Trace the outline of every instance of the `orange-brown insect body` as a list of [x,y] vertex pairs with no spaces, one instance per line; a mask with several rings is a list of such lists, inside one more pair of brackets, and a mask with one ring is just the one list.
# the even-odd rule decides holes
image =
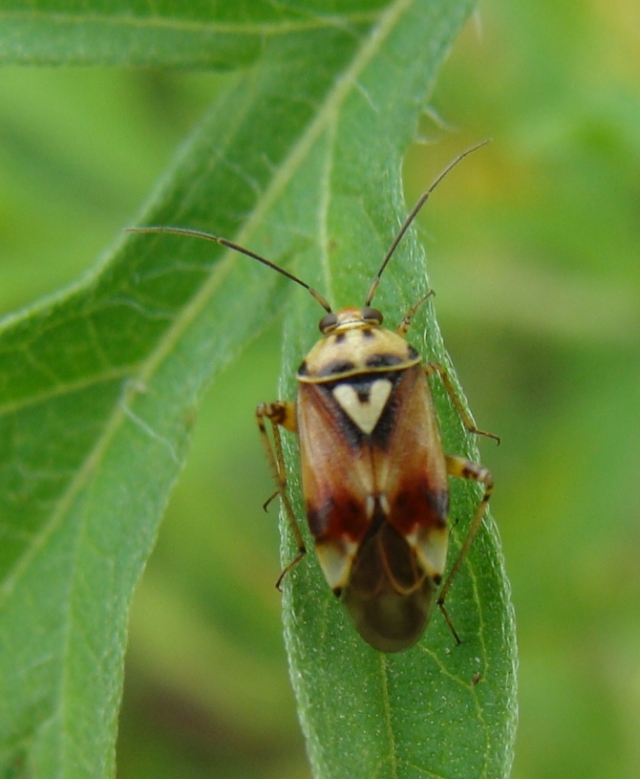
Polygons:
[[448,502],[447,470],[434,409],[421,358],[402,336],[385,329],[374,319],[365,319],[362,309],[348,308],[336,313],[336,322],[310,352],[298,372],[297,422],[300,441],[303,490],[307,517],[323,572],[331,588],[344,601],[361,635],[374,647],[386,653],[405,649],[420,637],[428,620],[434,593],[442,578],[446,559]]
[[[491,475],[483,466],[444,453],[427,377],[438,373],[469,432],[482,434],[461,404],[445,369],[436,363],[422,364],[419,354],[404,340],[414,314],[430,292],[411,308],[394,333],[382,327],[382,313],[370,307],[382,273],[403,235],[436,186],[453,166],[484,142],[460,154],[436,179],[407,216],[375,276],[362,308],[346,308],[334,313],[322,295],[287,270],[229,240],[189,228],[159,227],[134,228],[133,232],[163,232],[207,239],[249,256],[306,288],[327,313],[319,323],[323,337],[311,350],[297,372],[298,392],[296,403],[281,401],[259,405],[256,415],[265,450],[287,516],[298,545],[298,554],[282,573],[277,584],[307,551],[287,494],[287,478],[279,428],[299,433],[303,492],[308,523],[315,540],[319,561],[330,587],[348,609],[359,633],[372,647],[385,652],[403,651],[414,645],[424,631],[445,569],[448,541],[448,475],[484,483],[485,490],[460,551],[436,600],[456,640],[460,640],[444,606],[445,598],[479,528],[494,484]],[[268,436],[265,419],[270,421],[272,436]]]

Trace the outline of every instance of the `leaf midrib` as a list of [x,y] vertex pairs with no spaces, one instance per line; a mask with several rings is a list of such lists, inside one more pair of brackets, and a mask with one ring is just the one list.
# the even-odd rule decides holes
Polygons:
[[[90,480],[106,453],[110,444],[128,417],[125,410],[133,403],[141,386],[149,386],[151,379],[199,313],[203,310],[235,263],[236,255],[230,250],[222,255],[220,261],[215,264],[209,277],[159,340],[157,346],[127,383],[120,399],[106,423],[105,428],[60,499],[56,509],[10,572],[0,588],[0,609],[29,569],[33,560],[59,526],[72,507],[75,499]],[[379,21],[356,51],[349,66],[342,74],[336,73],[334,86],[328,93],[319,110],[275,175],[252,214],[234,239],[237,243],[246,245],[250,236],[262,221],[265,214],[284,190],[306,158],[316,141],[332,121],[336,120],[340,106],[357,82],[360,75],[374,57],[399,20],[413,4],[415,0],[397,0],[378,17]],[[71,631],[69,615],[62,630],[67,641]],[[56,714],[63,716],[64,692],[60,694],[61,706],[56,707]],[[330,280],[330,268],[326,267],[325,272]],[[63,669],[61,680],[62,685],[65,673]]]

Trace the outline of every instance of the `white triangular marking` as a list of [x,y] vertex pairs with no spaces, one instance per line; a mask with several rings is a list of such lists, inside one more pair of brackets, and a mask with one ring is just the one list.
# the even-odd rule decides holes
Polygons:
[[370,434],[375,427],[383,411],[391,392],[392,384],[388,379],[379,379],[372,383],[369,397],[366,401],[362,401],[353,387],[347,383],[338,384],[333,390],[334,397],[344,411],[365,434]]

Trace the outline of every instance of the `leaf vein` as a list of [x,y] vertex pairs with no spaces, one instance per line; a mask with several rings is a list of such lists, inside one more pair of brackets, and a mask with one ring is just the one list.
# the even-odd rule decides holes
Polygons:
[[115,15],[55,13],[28,11],[11,11],[0,13],[0,21],[36,21],[81,26],[95,24],[108,25],[113,27],[161,29],[171,31],[248,36],[280,36],[295,33],[337,27],[341,28],[348,24],[374,23],[380,15],[379,11],[348,14],[343,16],[329,15],[320,15],[299,21],[253,23],[211,22],[194,21],[172,18],[150,17],[138,18],[131,15]]

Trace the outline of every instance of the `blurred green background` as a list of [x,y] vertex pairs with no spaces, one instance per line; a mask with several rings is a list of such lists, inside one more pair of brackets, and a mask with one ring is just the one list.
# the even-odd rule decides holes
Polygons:
[[[520,720],[513,779],[636,779],[640,770],[640,425],[640,7],[635,0],[582,3],[491,0],[466,29],[445,66],[422,130],[425,142],[411,149],[405,167],[409,203],[459,150],[490,134],[495,142],[458,168],[438,191],[421,219],[441,328],[480,425],[503,436],[500,448],[482,443],[483,460],[497,478],[493,510],[501,529],[516,609],[520,650]],[[276,398],[279,354],[278,329],[263,334],[211,390],[198,416],[190,458],[173,498],[134,605],[119,746],[119,778],[194,777],[301,779],[309,776],[289,685],[280,628],[279,594],[272,587],[279,570],[275,509],[265,516],[259,506],[272,489],[252,417],[257,402]],[[8,313],[78,278],[130,223],[182,137],[194,125],[224,76],[175,72],[6,68],[0,72],[0,314]]]

